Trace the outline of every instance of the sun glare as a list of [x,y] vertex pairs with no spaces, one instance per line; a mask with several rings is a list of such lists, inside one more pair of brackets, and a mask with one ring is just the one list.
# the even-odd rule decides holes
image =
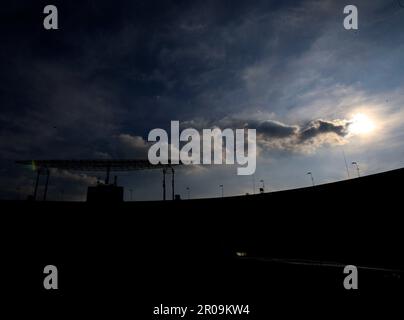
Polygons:
[[372,132],[375,128],[375,125],[373,121],[366,115],[362,113],[358,113],[354,115],[350,121],[349,130],[350,133],[355,134],[368,134]]

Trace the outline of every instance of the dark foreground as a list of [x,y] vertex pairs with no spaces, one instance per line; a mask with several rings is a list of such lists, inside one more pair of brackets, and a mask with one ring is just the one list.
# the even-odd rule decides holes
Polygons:
[[[261,195],[220,199],[165,202],[107,204],[32,202],[1,202],[2,291],[7,294],[4,306],[10,306],[15,315],[21,313],[32,315],[36,312],[57,319],[67,315],[76,318],[98,318],[103,315],[115,319],[127,318],[140,319],[179,319],[179,316],[155,317],[153,313],[153,306],[196,306],[200,304],[249,304],[250,314],[241,316],[188,315],[184,318],[215,319],[268,319],[279,310],[283,316],[330,315],[338,312],[342,315],[360,315],[375,308],[382,299],[397,299],[402,301],[404,284],[402,213],[404,169],[381,174],[312,188]],[[55,291],[43,289],[43,268],[49,264],[57,266],[59,273],[59,289]],[[345,290],[343,267],[348,264],[358,266],[358,290]]]

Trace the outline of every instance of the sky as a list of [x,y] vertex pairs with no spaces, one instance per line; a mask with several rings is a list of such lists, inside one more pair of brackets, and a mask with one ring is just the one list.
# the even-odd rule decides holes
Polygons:
[[[2,4],[0,24],[1,49],[0,94],[0,199],[23,199],[32,194],[34,177],[32,169],[16,165],[15,160],[36,159],[113,159],[145,157],[149,146],[147,135],[154,128],[170,129],[170,121],[178,120],[183,128],[236,128],[243,126],[257,130],[257,169],[254,176],[237,176],[235,166],[194,166],[177,169],[177,193],[187,199],[187,186],[192,198],[221,196],[221,184],[226,196],[257,192],[263,181],[267,192],[310,186],[311,181],[306,172],[312,172],[316,185],[355,177],[357,173],[351,162],[357,162],[363,175],[404,167],[404,31],[404,1],[393,0],[353,1],[359,12],[359,30],[346,30],[343,26],[345,1],[333,0],[309,1],[207,1],[52,1],[58,9],[59,30],[44,30],[43,25],[45,1],[15,1]],[[55,171],[51,173],[48,200],[84,200],[87,186],[103,178],[103,173]],[[126,187],[125,197],[128,201],[130,188],[133,200],[161,200],[161,171],[118,173],[118,183]],[[348,163],[348,173],[344,159],[344,152]]]

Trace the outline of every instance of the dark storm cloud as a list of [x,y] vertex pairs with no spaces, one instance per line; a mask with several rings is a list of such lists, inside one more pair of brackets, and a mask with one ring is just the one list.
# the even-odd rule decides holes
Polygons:
[[343,137],[347,135],[348,131],[349,124],[346,120],[344,123],[339,123],[340,121],[336,122],[321,120],[311,121],[307,126],[300,130],[299,135],[300,140],[304,142],[304,141],[315,138],[316,136],[326,134],[335,134],[338,136]]
[[[1,54],[3,66],[0,76],[2,112],[0,119],[2,126],[1,147],[6,158],[37,157],[91,157],[103,153],[109,153],[107,146],[111,137],[126,133],[145,136],[151,128],[168,126],[171,119],[186,119],[203,116],[208,112],[213,115],[224,116],[230,107],[240,108],[233,99],[242,94],[243,80],[237,76],[241,69],[261,55],[264,41],[247,36],[239,27],[249,19],[254,19],[259,8],[263,10],[276,10],[285,5],[278,1],[260,1],[253,6],[245,2],[192,2],[125,1],[118,3],[103,1],[80,2],[80,7],[70,2],[54,2],[58,6],[60,17],[60,31],[44,31],[42,24],[43,2],[16,2],[3,11],[1,36],[3,41]],[[259,35],[257,26],[249,31]]]
[[[317,119],[302,125],[288,125],[278,122],[266,121],[256,124],[258,143],[262,145],[263,150],[267,150],[270,157],[272,152],[281,150],[291,152],[313,152],[317,149],[325,145],[332,146],[346,143],[345,139],[349,134],[349,126],[350,122],[347,120],[327,120]],[[254,128],[252,121],[248,127]]]
[[305,143],[309,140],[314,140],[318,137],[330,134],[335,134],[336,136],[343,137],[347,135],[349,123],[347,120],[326,120],[318,119],[309,122],[305,125],[300,126],[298,125],[289,125],[276,121],[271,121],[271,120],[259,122],[255,121],[251,121],[247,122],[249,128],[255,128],[258,135],[267,140],[274,139],[292,139],[297,144]]
[[[293,135],[296,135],[298,131],[298,127],[296,126],[292,126],[288,125],[275,121],[268,120],[257,124],[256,128],[259,133],[259,134],[267,136],[271,138],[282,138],[289,137]],[[253,122],[249,125],[254,128],[254,126]]]
[[182,128],[191,127],[200,130],[207,128],[217,127],[221,129],[229,128],[234,129],[247,128],[256,129],[259,134],[266,136],[270,138],[286,138],[291,136],[296,135],[299,130],[299,126],[289,125],[285,124],[278,121],[272,120],[262,120],[264,121],[257,120],[243,119],[228,117],[219,120],[213,121],[202,119],[198,119],[187,121],[180,122]]
[[346,137],[349,133],[348,131],[350,123],[348,120],[325,120],[319,119],[313,120],[301,125],[297,124],[286,124],[278,121],[270,120],[256,120],[240,119],[228,117],[217,121],[197,120],[187,121],[182,123],[183,128],[188,126],[196,129],[200,131],[205,128],[212,128],[217,127],[221,129],[229,128],[234,129],[247,128],[256,130],[258,142],[273,150],[280,149],[286,149],[290,151],[304,151],[304,146],[310,144],[311,148],[319,147],[324,144],[340,144],[342,138]]
[[[53,33],[42,29],[42,2],[22,3],[17,2],[2,14],[9,17],[2,32],[4,37],[1,53],[5,67],[0,77],[3,84],[1,95],[3,111],[4,126],[8,143],[15,139],[20,147],[43,154],[53,149],[53,154],[67,153],[88,154],[90,149],[102,149],[103,141],[121,133],[145,136],[150,129],[157,127],[167,127],[172,119],[187,120],[210,115],[213,119],[222,118],[245,109],[257,109],[271,101],[271,111],[275,110],[281,115],[290,111],[291,98],[311,86],[310,75],[303,66],[311,64],[304,55],[322,34],[324,28],[341,17],[335,13],[339,7],[336,1],[327,1],[317,4],[310,1],[195,1],[123,1],[118,3],[105,1],[84,1],[78,6],[70,2],[56,2],[60,12],[60,30]],[[279,128],[273,123],[266,123],[261,130],[279,130],[285,134],[294,128]],[[326,68],[331,68],[336,64],[333,60]],[[63,140],[63,144],[54,142],[56,138]],[[16,22],[11,17],[23,17]],[[298,37],[301,28],[304,37]],[[8,133],[13,131],[13,139]],[[40,147],[50,144],[49,148]]]

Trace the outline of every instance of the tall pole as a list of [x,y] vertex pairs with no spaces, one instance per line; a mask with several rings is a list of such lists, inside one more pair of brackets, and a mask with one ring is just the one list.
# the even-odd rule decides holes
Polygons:
[[163,182],[162,180],[163,188],[163,201],[167,200],[166,199],[166,170],[167,169],[163,168]]
[[253,194],[255,194],[256,187],[255,186],[255,176],[253,173],[252,177],[253,181]]
[[40,174],[40,170],[41,169],[37,168],[37,173],[35,185],[34,189],[33,200],[35,201],[37,196],[37,192],[39,181]]
[[350,179],[350,175],[348,166],[345,153],[344,149],[342,149],[344,160],[346,168],[348,179]]
[[352,165],[355,165],[357,170],[358,177],[360,177],[360,171],[359,166],[357,162],[352,162]]
[[48,187],[50,172],[49,168],[44,169],[46,170],[46,180],[44,192],[43,199],[43,201],[46,201],[47,195]]
[[107,169],[106,174],[106,178],[105,183],[106,185],[109,184],[110,174],[110,166],[108,166]]
[[313,188],[315,186],[314,179],[312,172],[308,172],[307,175],[310,175],[312,183]]
[[171,167],[172,175],[172,200],[175,200],[175,173],[174,168]]

